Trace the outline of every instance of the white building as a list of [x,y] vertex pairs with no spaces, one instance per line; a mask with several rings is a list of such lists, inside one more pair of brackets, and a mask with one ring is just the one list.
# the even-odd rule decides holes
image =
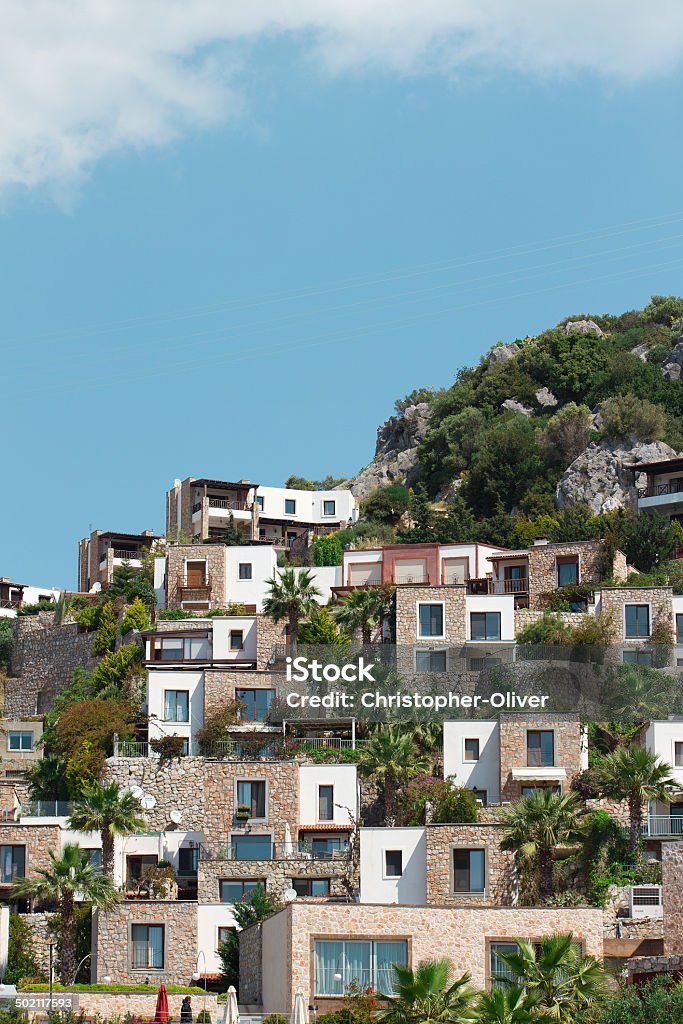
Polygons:
[[400,904],[423,905],[426,901],[426,830],[422,827],[384,828],[360,828],[360,902],[371,904]]
[[18,608],[27,605],[36,604],[42,601],[56,603],[61,595],[61,590],[57,588],[43,587],[16,583],[7,577],[0,577],[0,617],[11,618],[16,617]]

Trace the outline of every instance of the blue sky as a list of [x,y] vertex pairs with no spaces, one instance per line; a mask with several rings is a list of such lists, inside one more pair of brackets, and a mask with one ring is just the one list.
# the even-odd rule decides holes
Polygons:
[[[95,108],[78,117],[55,112],[50,146],[38,160],[35,141],[46,138],[40,117],[12,137],[15,173],[5,180],[0,213],[1,321],[6,413],[0,575],[45,586],[75,586],[77,540],[92,528],[128,531],[164,528],[164,492],[174,479],[191,474],[281,484],[289,473],[352,475],[373,456],[376,427],[391,413],[394,399],[419,385],[448,386],[459,366],[473,363],[495,342],[535,333],[570,313],[614,311],[643,306],[652,293],[680,293],[683,262],[683,202],[680,191],[680,71],[662,58],[661,68],[580,68],[519,70],[509,58],[454,67],[417,59],[346,58],[343,45],[313,61],[297,35],[258,34],[242,52],[232,39],[228,56],[240,67],[224,107],[165,131],[149,124],[135,140],[92,142],[112,124]],[[55,140],[79,137],[90,147],[68,161],[53,159]],[[136,103],[117,99],[120,120],[135,117]],[[30,111],[49,101],[32,93]]]

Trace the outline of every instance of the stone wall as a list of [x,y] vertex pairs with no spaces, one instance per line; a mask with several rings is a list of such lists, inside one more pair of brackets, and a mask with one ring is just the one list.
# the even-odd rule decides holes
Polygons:
[[275,623],[264,615],[257,615],[257,669],[262,670],[267,668],[273,656],[273,649],[275,645],[285,643],[285,621]]
[[557,572],[558,560],[570,556],[577,556],[579,561],[579,584],[598,584],[604,574],[605,544],[602,540],[532,545],[529,549],[529,606],[531,610],[541,610],[544,606],[544,595],[556,589],[558,585]]
[[[500,906],[510,906],[516,903],[517,892],[513,854],[500,850],[500,827],[493,824],[472,823],[468,824],[431,824],[426,827],[426,903],[435,905]],[[454,848],[484,848],[486,857],[485,876],[486,892],[481,894],[454,893],[453,868],[453,852]]]
[[[83,1013],[86,1020],[122,1020],[128,1017],[144,1021],[152,1021],[156,1010],[157,993],[88,991],[78,990],[79,1008],[78,1014]],[[224,1003],[219,1010],[217,994],[209,991],[205,996],[202,992],[190,995],[194,1021],[204,1005],[214,1024],[221,1018],[224,1012]],[[171,1021],[179,1021],[182,1001],[186,997],[181,993],[168,992],[168,1002]],[[28,1019],[44,1018],[45,1010],[27,1010]],[[37,998],[45,999],[45,992],[34,993]],[[21,994],[30,997],[33,993],[27,992]],[[203,982],[191,983],[200,986]]]
[[[125,900],[107,912],[95,912],[96,958],[97,981],[101,982],[105,975],[110,975],[114,983],[139,983],[149,979],[152,984],[191,985],[197,958],[197,906],[196,902],[148,900]],[[131,928],[132,924],[159,924],[165,926],[164,945],[164,969],[133,969],[132,962]]]
[[28,824],[21,824],[14,822],[0,822],[0,845],[24,845],[26,849],[26,856],[25,867],[27,876],[31,876],[35,871],[48,868],[50,863],[49,850],[57,851],[60,846],[60,830],[58,825]]
[[262,946],[261,942],[262,926],[258,923],[242,931],[239,937],[239,999],[241,1004],[252,1004],[259,1005],[262,1000]]
[[[181,596],[177,586],[185,581],[185,560],[206,561],[208,579],[211,589],[208,598],[209,608],[223,608],[226,603],[226,547],[220,544],[197,544],[195,545],[170,545],[167,549],[166,574],[166,607],[170,609],[181,607]],[[208,599],[204,590],[195,592],[186,591],[183,596],[184,603],[203,603]]]
[[466,640],[466,589],[464,585],[431,586],[411,585],[401,585],[396,588],[396,642],[397,646],[423,644],[428,645],[432,642],[431,638],[418,638],[417,602],[444,602],[444,621],[445,637],[433,637],[434,644],[463,645]]
[[683,954],[683,841],[669,841],[661,843],[662,857],[663,915],[664,931],[664,951],[665,955],[678,954]]
[[615,638],[618,643],[641,645],[647,642],[647,638],[634,639],[625,639],[625,620],[624,605],[629,604],[648,604],[650,608],[650,628],[665,626],[671,632],[672,642],[674,622],[672,601],[673,591],[671,587],[633,588],[622,587],[618,588],[606,588],[601,591],[601,610],[613,617]]
[[347,898],[358,883],[351,858],[320,860],[300,857],[283,860],[249,860],[219,859],[200,862],[198,870],[198,903],[215,903],[220,901],[220,880],[249,879],[262,880],[268,892],[281,902],[286,890],[292,887],[292,879],[330,879],[330,897]]
[[511,769],[527,767],[527,752],[526,739],[528,730],[552,729],[554,733],[554,757],[555,767],[566,769],[566,779],[560,783],[563,791],[568,792],[572,776],[581,770],[581,725],[577,719],[540,714],[532,716],[500,715],[500,744],[501,800],[514,801],[520,797],[522,785],[530,785],[534,783],[512,779]]
[[[544,612],[540,610],[533,611],[528,609],[515,609],[514,616],[515,637],[522,629],[536,622],[543,617]],[[584,618],[584,614],[579,612],[564,612],[559,613],[561,621],[569,626],[576,627],[582,624]]]
[[15,639],[10,658],[9,674],[5,683],[4,718],[31,716],[51,710],[56,695],[66,686],[74,670],[79,667],[91,669],[98,663],[92,652],[94,633],[81,633],[75,623],[60,625],[54,623],[54,613],[50,611],[31,616],[17,617],[14,621]]
[[[247,671],[236,669],[205,669],[204,674],[204,715],[205,719],[235,699],[236,690],[245,688],[266,689],[276,689],[276,677],[274,673],[267,671]],[[260,723],[246,723],[258,727]],[[279,680],[284,678],[281,674]]]

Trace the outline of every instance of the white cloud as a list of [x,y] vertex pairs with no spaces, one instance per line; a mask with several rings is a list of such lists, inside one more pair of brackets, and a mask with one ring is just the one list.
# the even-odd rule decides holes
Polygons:
[[679,0],[495,0],[103,0],[3,0],[0,13],[0,187],[68,186],[79,180],[102,156],[129,147],[161,145],[183,134],[238,116],[243,106],[241,79],[250,44],[262,37],[291,36],[315,60],[322,75],[378,69],[404,74],[439,73],[458,76],[474,69],[503,69],[534,76],[591,74],[623,84],[670,73],[683,61],[683,6]]

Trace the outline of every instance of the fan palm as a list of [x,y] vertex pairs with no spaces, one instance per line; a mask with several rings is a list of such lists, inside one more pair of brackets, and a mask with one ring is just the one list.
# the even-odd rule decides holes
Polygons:
[[542,1019],[535,1011],[537,1004],[537,999],[529,994],[522,986],[510,984],[505,987],[495,987],[489,992],[481,992],[476,1007],[476,1021],[480,1024],[531,1024]]
[[75,844],[67,844],[59,857],[49,850],[50,868],[37,871],[34,876],[19,879],[11,886],[11,899],[35,898],[57,902],[61,924],[61,955],[60,976],[63,984],[72,984],[76,969],[76,932],[75,903],[76,899],[92,904],[101,909],[108,909],[122,897],[112,880],[94,869],[90,862],[89,855]]
[[670,801],[678,786],[672,777],[670,766],[641,746],[619,747],[606,757],[594,770],[594,781],[600,792],[606,796],[628,802],[630,825],[629,847],[634,851],[638,846],[642,837],[643,821],[643,803],[651,800]]
[[395,996],[382,996],[386,1001],[386,1006],[376,1010],[373,1016],[382,1024],[421,1024],[428,1021],[438,1024],[462,1024],[473,1019],[472,1008],[475,992],[470,984],[470,976],[468,972],[451,982],[452,966],[448,959],[421,961],[415,970],[403,966],[393,965]]
[[553,871],[554,851],[556,847],[577,842],[580,838],[581,826],[586,813],[577,795],[556,793],[550,789],[542,789],[524,797],[504,812],[502,830],[501,849],[513,851],[527,860],[535,862],[540,897],[545,897],[553,893]]
[[284,620],[288,621],[291,653],[294,658],[297,654],[299,623],[317,608],[316,598],[321,596],[308,569],[304,569],[298,573],[291,568],[287,568],[266,582],[270,591],[263,604],[263,612],[276,623]]
[[598,1008],[607,997],[607,988],[604,966],[592,956],[582,956],[571,932],[544,937],[536,944],[526,940],[516,940],[519,949],[515,952],[497,954],[519,981],[534,1004],[539,1019],[556,1021],[560,1024],[571,1024],[580,1019],[585,1019],[587,1012]]
[[367,647],[372,641],[372,632],[383,620],[390,610],[392,595],[388,593],[386,588],[360,588],[352,590],[342,597],[340,602],[334,609],[334,616],[341,627],[351,634],[360,631],[362,644]]
[[140,803],[131,793],[122,793],[115,781],[107,785],[97,781],[93,786],[85,790],[80,798],[74,803],[69,822],[71,828],[82,832],[99,831],[102,841],[102,862],[104,874],[113,879],[114,867],[114,840],[116,836],[127,836],[145,828],[145,822],[140,816]]
[[386,825],[393,825],[395,821],[395,808],[397,792],[401,783],[429,769],[430,759],[420,754],[411,736],[403,731],[397,726],[388,726],[375,733],[369,740],[358,763],[359,772],[367,777],[376,777],[382,779],[384,794],[384,816]]

